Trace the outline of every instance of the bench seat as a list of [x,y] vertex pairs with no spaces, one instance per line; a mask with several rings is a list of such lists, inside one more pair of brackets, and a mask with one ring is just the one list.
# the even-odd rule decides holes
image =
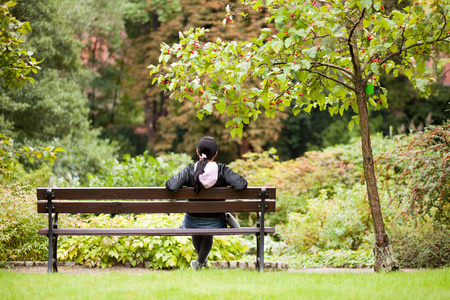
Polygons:
[[[82,235],[89,236],[181,236],[204,235],[245,235],[260,234],[260,228],[256,227],[241,227],[239,228],[232,228],[192,229],[170,228],[91,228],[72,228],[54,229],[53,234],[60,236],[78,236]],[[271,234],[275,233],[275,229],[271,227],[265,227],[264,230],[265,234]],[[39,235],[48,235],[48,229],[43,229],[39,230]]]

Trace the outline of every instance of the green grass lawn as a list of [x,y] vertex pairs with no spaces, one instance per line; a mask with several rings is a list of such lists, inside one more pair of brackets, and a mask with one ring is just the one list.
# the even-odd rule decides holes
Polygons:
[[98,274],[31,274],[0,270],[0,299],[190,299],[450,299],[450,268],[439,270],[382,274],[372,273],[337,273],[327,274],[280,272],[267,272],[262,274],[254,271],[234,270],[204,270],[198,273],[190,270],[178,271],[147,272],[140,274],[131,274],[114,272]]

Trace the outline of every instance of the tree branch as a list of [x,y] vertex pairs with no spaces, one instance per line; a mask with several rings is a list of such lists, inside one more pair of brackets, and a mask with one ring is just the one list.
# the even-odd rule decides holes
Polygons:
[[342,67],[336,65],[323,62],[321,62],[311,61],[312,64],[316,65],[329,67],[333,69],[335,69],[341,71],[344,76],[351,80],[352,78],[353,80],[354,73]]
[[[357,76],[361,76],[361,78],[363,73],[362,70],[359,64],[360,64],[358,54],[358,52],[355,53],[354,48],[355,48],[352,43],[354,38],[355,38],[354,33],[356,29],[361,22],[365,14],[366,9],[364,8],[361,13],[357,22],[355,23],[354,24],[349,33],[349,36],[347,41],[349,48],[352,63],[356,74],[354,74],[355,78]],[[361,73],[361,74],[358,73],[362,72]]]
[[356,92],[356,90],[355,88],[340,80],[329,76],[319,71],[314,70],[310,68],[311,69],[305,69],[303,70],[308,71],[319,75],[335,82],[341,85],[346,87],[346,88],[355,92]]

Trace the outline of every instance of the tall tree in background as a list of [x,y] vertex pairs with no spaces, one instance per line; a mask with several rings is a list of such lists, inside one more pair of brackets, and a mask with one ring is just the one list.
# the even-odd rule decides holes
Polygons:
[[135,1],[135,5],[129,8],[128,16],[136,16],[127,18],[126,26],[128,35],[127,45],[131,49],[128,73],[130,79],[126,87],[127,94],[131,99],[135,99],[140,102],[144,109],[144,120],[147,130],[148,140],[150,144],[154,143],[158,128],[159,118],[166,115],[166,96],[156,89],[151,87],[143,74],[142,69],[146,62],[154,60],[157,55],[154,50],[163,38],[170,39],[174,29],[170,24],[171,20],[177,16],[181,10],[181,6],[179,1],[163,1],[159,0],[145,1]]
[[[425,98],[430,92],[429,82],[434,72],[426,65],[430,58],[437,58],[442,53],[449,53],[450,29],[449,6],[436,1],[418,1],[402,9],[387,13],[381,0],[351,1],[294,1],[270,0],[266,2],[242,0],[244,7],[228,7],[225,23],[237,18],[239,14],[246,15],[249,7],[257,11],[269,10],[270,16],[267,21],[275,26],[275,32],[267,28],[262,29],[258,37],[248,42],[226,41],[218,39],[213,42],[201,43],[198,38],[206,33],[205,29],[192,29],[180,36],[180,42],[172,45],[162,44],[159,65],[150,67],[150,74],[159,74],[154,80],[176,100],[194,99],[193,95],[201,98],[197,115],[201,119],[215,110],[233,116],[227,124],[233,137],[244,133],[244,125],[264,114],[272,119],[278,111],[292,105],[295,114],[303,110],[309,113],[314,106],[329,111],[331,115],[340,114],[349,109],[355,113],[349,124],[350,130],[358,123],[361,133],[364,174],[375,234],[375,271],[390,271],[398,269],[398,264],[393,255],[391,246],[384,227],[375,175],[369,127],[368,106],[379,109],[388,105],[387,90],[378,84],[381,73],[404,74]],[[249,78],[259,78],[261,85],[250,84]],[[437,65],[440,70],[449,59],[441,59]],[[377,89],[373,94],[374,85]]]
[[[204,0],[194,1],[181,0],[177,5],[177,1],[151,1],[147,8],[147,21],[143,22],[145,18],[128,21],[126,26],[129,39],[126,43],[130,46],[130,61],[126,93],[129,98],[139,100],[145,108],[145,121],[149,134],[150,143],[157,153],[161,152],[174,151],[193,153],[199,137],[206,134],[214,135],[222,140],[221,146],[221,153],[225,153],[228,160],[239,157],[238,142],[244,153],[248,148],[259,150],[269,142],[276,140],[280,131],[280,120],[273,119],[263,124],[257,124],[246,132],[242,141],[232,140],[223,125],[229,121],[228,116],[221,116],[219,120],[212,118],[205,119],[203,124],[195,122],[192,117],[196,112],[187,108],[193,105],[187,102],[182,105],[167,101],[169,96],[161,91],[148,80],[148,73],[146,69],[149,63],[157,63],[159,52],[159,47],[162,42],[175,42],[178,38],[178,32],[197,26],[205,27],[215,33],[220,34],[226,40],[238,39],[243,40],[253,38],[264,24],[264,15],[254,14],[231,25],[228,30],[224,32],[221,19],[224,12],[224,7],[227,2],[223,0],[208,1]],[[206,36],[205,42],[209,40]]]
[[[31,30],[29,22],[22,22],[18,20],[11,14],[10,9],[16,5],[16,1],[8,1],[0,5],[0,22],[1,26],[0,37],[0,81],[5,88],[12,89],[14,88],[19,89],[27,82],[34,83],[34,79],[28,75],[30,72],[37,73],[39,62],[32,56],[33,52],[25,50],[23,47],[25,43],[26,36]],[[14,140],[5,135],[6,127],[0,131],[0,179],[11,178],[14,174],[15,167],[18,163],[16,157],[23,155],[28,157],[29,161],[33,161],[35,157],[47,159],[52,162],[57,158],[57,152],[65,151],[61,148],[47,147],[40,147],[37,149],[25,146],[20,149],[14,148]],[[4,109],[0,108],[0,124],[9,125],[3,114]]]
[[[124,30],[124,21],[127,1],[118,0],[110,1],[102,0],[96,1],[81,1],[80,4],[85,12],[84,19],[85,26],[77,30],[77,35],[83,44],[83,48],[81,54],[86,69],[90,71],[90,78],[89,82],[86,86],[86,93],[89,101],[90,115],[91,122],[94,127],[106,126],[109,124],[114,124],[117,106],[122,89],[121,82],[124,75],[124,65],[127,58],[127,48],[123,45],[122,41],[126,36]],[[74,22],[79,23],[75,19]]]
[[6,133],[14,139],[18,146],[31,145],[46,145],[56,143],[67,151],[54,165],[54,171],[59,175],[64,175],[69,172],[76,173],[81,176],[89,172],[93,172],[100,168],[101,158],[112,157],[115,147],[110,147],[108,143],[98,139],[99,132],[90,128],[88,118],[87,99],[83,94],[80,82],[84,80],[85,72],[82,68],[82,63],[80,55],[82,44],[75,34],[75,26],[72,21],[69,13],[77,3],[69,0],[60,1],[54,0],[30,0],[20,2],[10,10],[13,16],[21,22],[28,21],[34,32],[27,37],[24,47],[29,53],[33,52],[35,59],[42,62],[38,65],[42,68],[37,74],[33,74],[34,84],[25,83],[20,90],[0,89],[0,131]]

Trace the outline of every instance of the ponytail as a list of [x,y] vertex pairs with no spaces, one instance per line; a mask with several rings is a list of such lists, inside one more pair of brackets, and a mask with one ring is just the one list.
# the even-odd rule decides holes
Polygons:
[[218,148],[217,143],[213,137],[206,136],[206,137],[201,138],[198,144],[197,149],[198,154],[200,159],[197,163],[196,168],[194,174],[194,192],[198,194],[203,187],[198,177],[203,173],[207,163],[216,155]]
[[203,173],[207,163],[208,163],[208,159],[206,158],[201,158],[197,164],[196,169],[194,173],[194,192],[198,194],[202,188],[203,187],[199,179],[199,176]]

